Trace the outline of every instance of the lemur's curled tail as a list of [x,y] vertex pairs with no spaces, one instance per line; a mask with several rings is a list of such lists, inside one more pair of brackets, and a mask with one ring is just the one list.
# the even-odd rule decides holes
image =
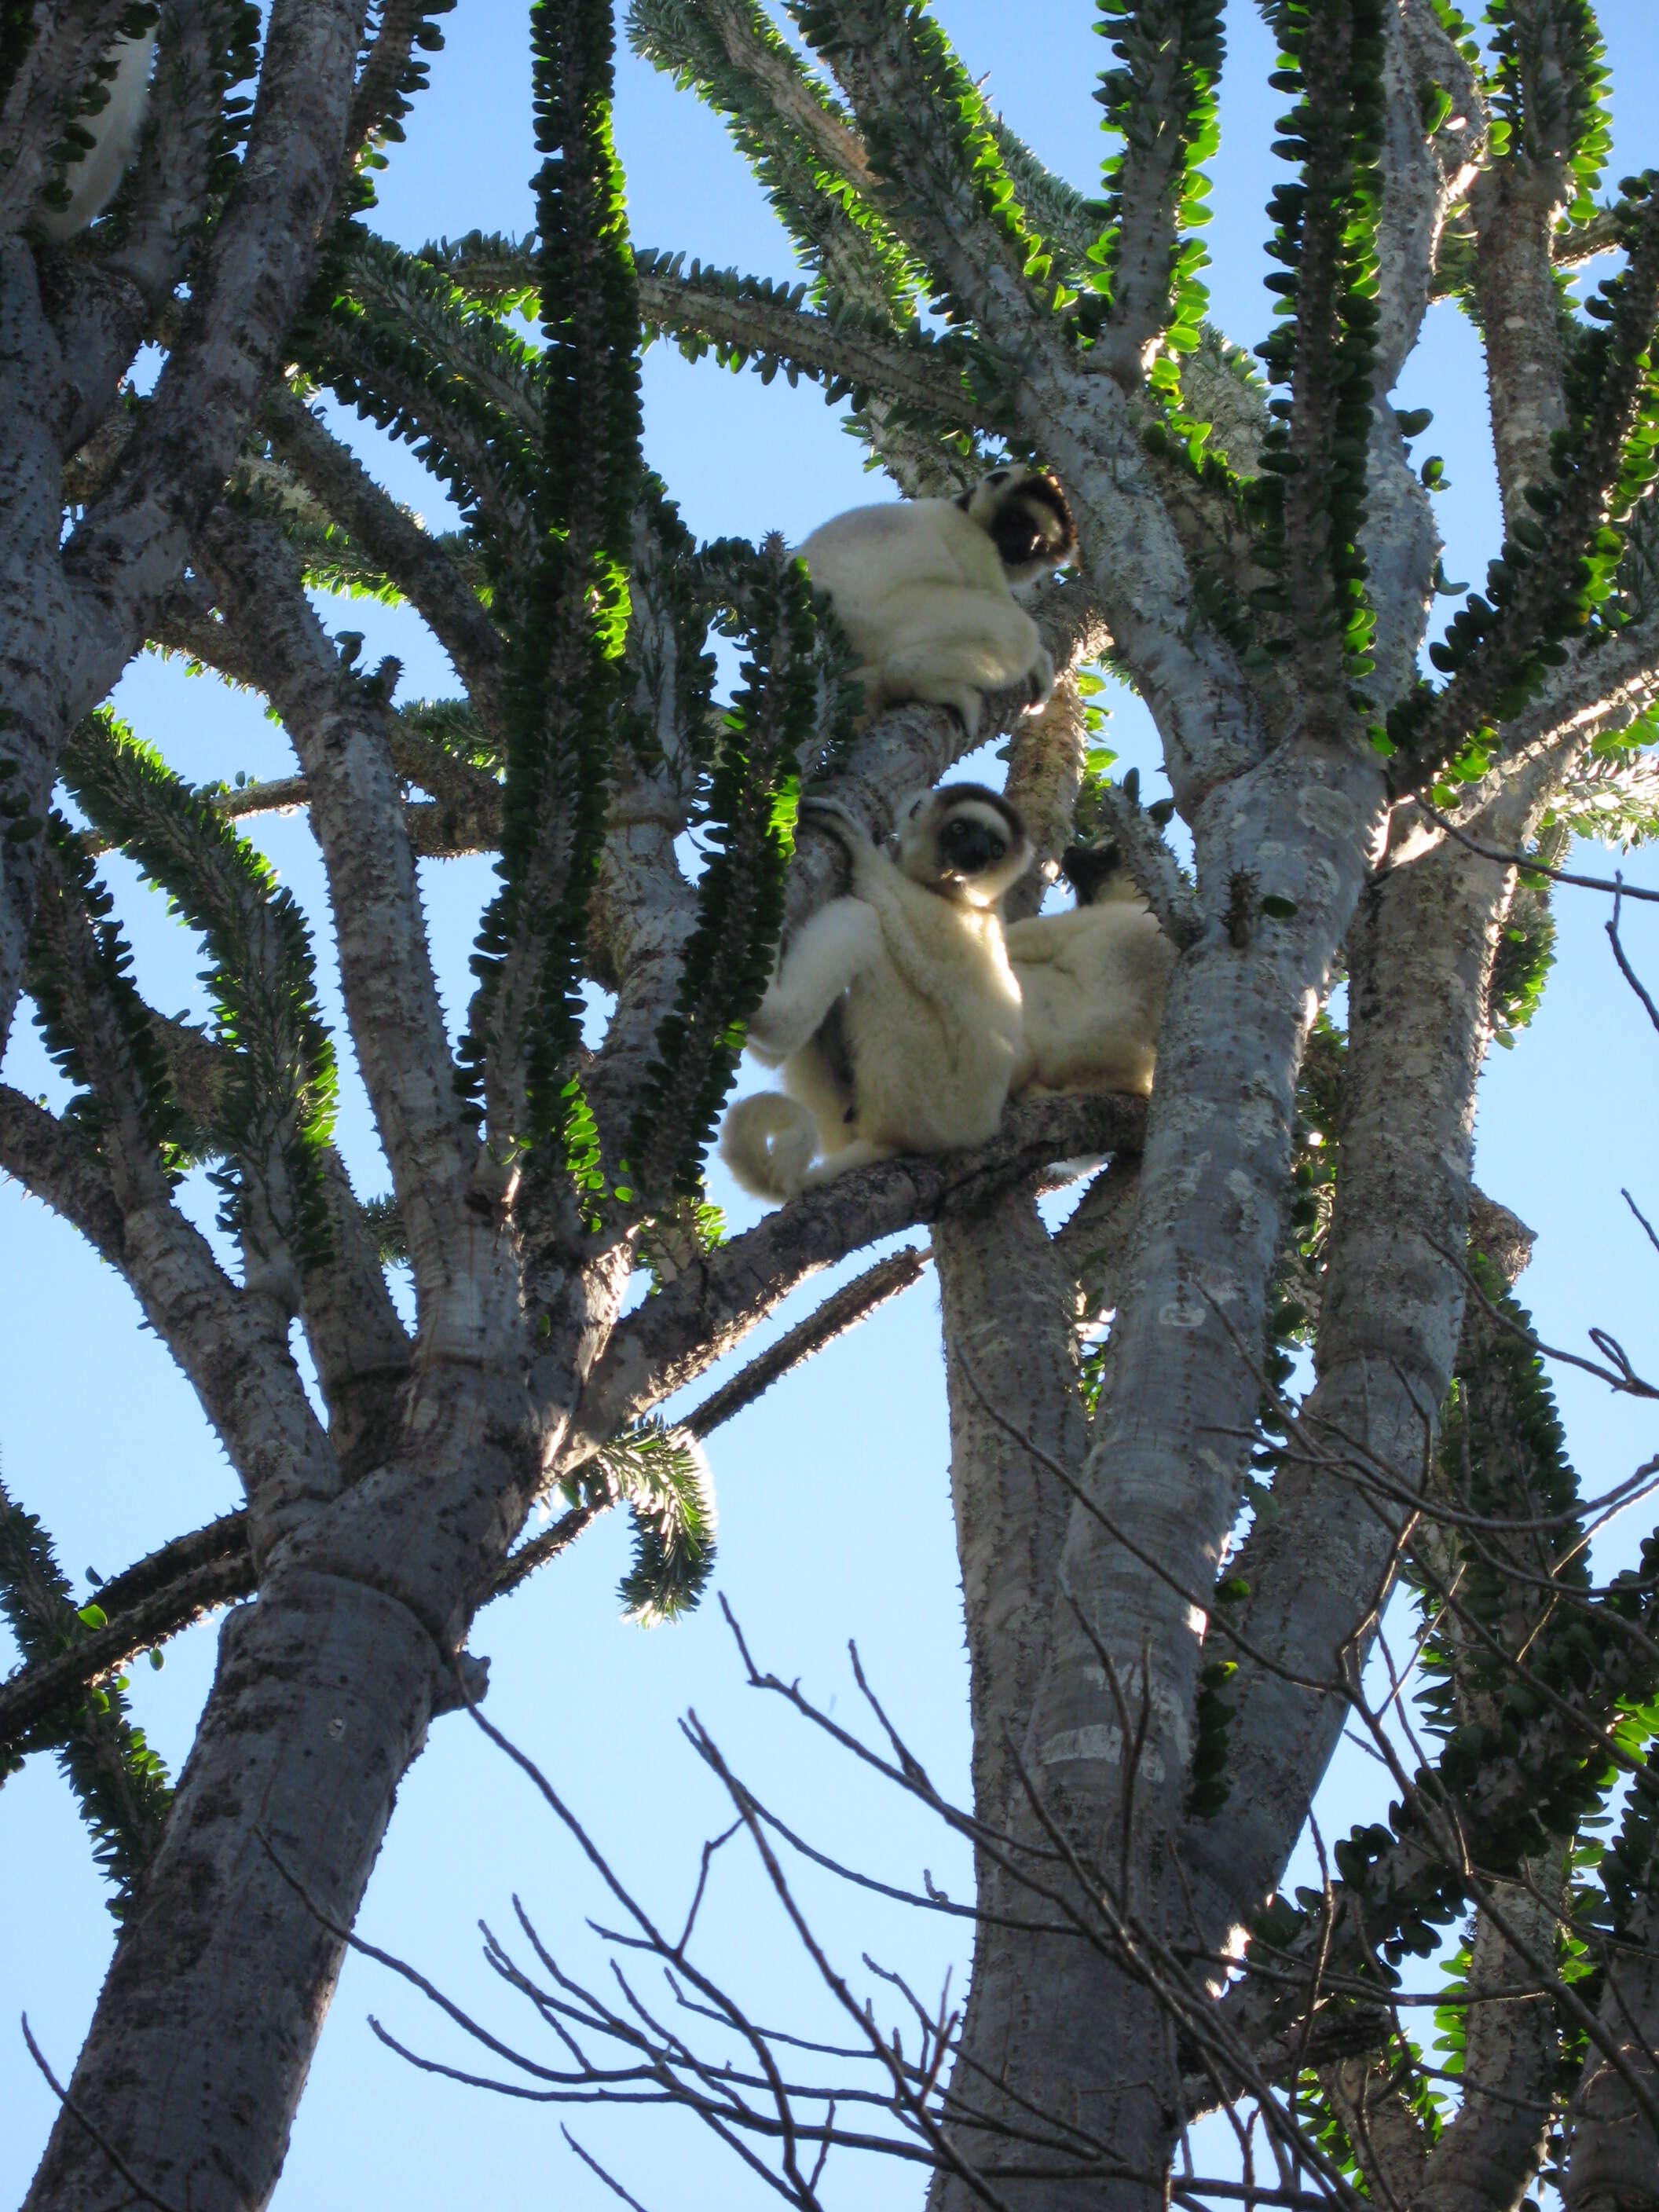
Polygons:
[[804,1188],[819,1143],[817,1124],[808,1107],[784,1093],[767,1091],[735,1102],[726,1115],[720,1137],[720,1154],[740,1186],[755,1197],[787,1201]]

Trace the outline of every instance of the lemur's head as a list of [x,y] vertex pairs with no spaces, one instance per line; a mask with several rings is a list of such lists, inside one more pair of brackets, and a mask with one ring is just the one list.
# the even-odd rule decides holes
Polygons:
[[1141,895],[1118,845],[1115,841],[1096,845],[1075,843],[1066,848],[1060,860],[1060,872],[1075,893],[1079,907],[1139,899]]
[[976,783],[961,782],[920,793],[902,811],[897,832],[900,867],[911,880],[945,896],[981,908],[994,907],[1030,865],[1034,851],[1018,810],[1000,793]]
[[1010,465],[992,471],[971,489],[959,496],[957,505],[989,535],[1001,559],[1011,588],[1029,584],[1074,560],[1077,550],[1076,527],[1063,491],[1054,477],[1028,466]]

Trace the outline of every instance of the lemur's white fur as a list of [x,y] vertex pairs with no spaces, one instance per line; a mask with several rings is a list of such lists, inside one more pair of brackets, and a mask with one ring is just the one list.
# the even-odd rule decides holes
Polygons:
[[1040,705],[1053,691],[1056,672],[1035,624],[1012,593],[1072,560],[1077,545],[1072,518],[1058,483],[1042,471],[1012,465],[994,471],[958,499],[931,499],[859,507],[824,523],[798,550],[815,585],[827,592],[860,660],[867,713],[904,700],[921,700],[955,708],[971,738],[977,733],[985,691],[1024,686],[1030,705]]
[[1158,1038],[1174,950],[1125,871],[1096,884],[1080,867],[1074,877],[1081,901],[1073,910],[1011,923],[1006,931],[1007,951],[1022,995],[1023,1041],[1012,1089],[1015,1093],[1107,1091],[1148,1096],[1152,1089]]
[[85,230],[112,201],[137,149],[149,101],[156,33],[153,28],[137,36],[116,40],[107,58],[115,64],[114,77],[104,80],[109,100],[97,113],[76,118],[96,142],[63,173],[71,197],[65,206],[40,208],[35,218],[41,231],[52,241],[64,242]]
[[764,1093],[738,1102],[726,1116],[720,1151],[739,1183],[755,1195],[779,1200],[896,1152],[942,1152],[984,1143],[995,1133],[1015,1068],[1020,1038],[1019,994],[1006,955],[998,902],[1033,856],[1013,808],[982,787],[959,784],[919,795],[902,816],[896,864],[844,809],[832,802],[804,800],[802,811],[842,840],[852,861],[850,890],[820,910],[797,936],[750,1026],[750,1048],[768,1064],[782,1063],[787,1094]]

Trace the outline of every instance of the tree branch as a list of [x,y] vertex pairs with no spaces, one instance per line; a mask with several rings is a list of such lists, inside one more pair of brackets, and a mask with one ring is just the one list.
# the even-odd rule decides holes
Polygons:
[[1018,1101],[1009,1108],[997,1140],[976,1152],[902,1158],[870,1166],[802,1195],[729,1243],[696,1259],[678,1279],[618,1326],[580,1402],[562,1474],[726,1355],[808,1278],[860,1247],[935,1218],[946,1204],[970,1204],[1059,1160],[1139,1146],[1146,1112],[1142,1101],[1102,1095]]
[[878,1261],[823,1301],[805,1321],[795,1326],[698,1405],[678,1425],[702,1439],[755,1401],[772,1386],[919,1281],[927,1268],[928,1254],[912,1246]]
[[342,155],[364,0],[275,0],[247,155],[192,292],[178,347],[168,359],[139,431],[107,488],[70,538],[64,562],[86,624],[61,673],[68,721],[76,720],[111,686],[152,608],[187,558],[197,528],[220,492],[314,264],[317,236]]
[[247,521],[219,511],[204,530],[199,556],[212,573],[239,643],[294,740],[311,789],[311,817],[327,867],[343,987],[362,1071],[391,1164],[417,1283],[426,1295],[445,1279],[456,1240],[469,1237],[465,1205],[478,1148],[464,1120],[428,945],[386,728],[387,710],[343,669],[305,598],[291,555],[272,525]]
[[[0,1744],[13,1743],[54,1710],[106,1675],[119,1671],[143,1650],[156,1646],[219,1607],[252,1595],[257,1582],[246,1543],[240,1550],[200,1564],[130,1605],[119,1614],[51,1659],[38,1660],[0,1683]],[[103,1590],[97,1601],[107,1611]]]
[[823,314],[799,307],[800,287],[779,286],[693,264],[689,275],[679,265],[682,258],[643,251],[637,256],[641,311],[647,339],[666,332],[681,339],[681,350],[693,359],[710,344],[721,367],[754,362],[767,382],[781,364],[793,381],[799,372],[823,382],[832,402],[850,389],[854,406],[867,404],[872,389],[884,403],[914,409],[952,427],[971,429],[996,428],[1005,411],[974,394],[963,373],[968,364],[960,349],[915,330],[895,331],[890,323],[850,307]]
[[504,644],[501,633],[450,555],[379,488],[345,445],[333,437],[309,410],[285,392],[270,395],[261,410],[261,422],[297,476],[417,609],[449,654],[487,731],[496,742],[504,742]]

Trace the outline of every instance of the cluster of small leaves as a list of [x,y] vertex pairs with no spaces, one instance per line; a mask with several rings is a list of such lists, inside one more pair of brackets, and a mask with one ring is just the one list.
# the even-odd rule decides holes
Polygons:
[[[1362,1825],[1335,1847],[1337,1923],[1328,1955],[1333,1967],[1365,1978],[1380,1953],[1385,1977],[1405,1955],[1432,1957],[1470,1899],[1461,1848],[1443,1854],[1425,1820],[1431,1808],[1443,1807],[1482,1875],[1504,1877],[1595,1823],[1620,1778],[1619,1759],[1639,1759],[1659,1725],[1659,1669],[1652,1638],[1659,1620],[1659,1531],[1643,1540],[1638,1563],[1591,1594],[1575,1524],[1537,1526],[1571,1509],[1578,1494],[1542,1364],[1523,1335],[1528,1318],[1484,1260],[1472,1255],[1472,1270],[1500,1319],[1482,1316],[1466,1336],[1440,1458],[1442,1488],[1462,1513],[1516,1522],[1516,1534],[1443,1523],[1454,1547],[1459,1620],[1449,1615],[1431,1638],[1426,1655],[1428,1726],[1443,1739],[1437,1760],[1416,1776],[1413,1802],[1391,1808],[1389,1822]],[[1316,1891],[1276,1899],[1256,1925],[1261,1942],[1275,1949],[1304,1942],[1323,1905]],[[1553,1578],[1558,1595],[1522,1585],[1515,1570]],[[1443,1563],[1422,1579],[1432,1606],[1447,1578]]]
[[696,827],[713,852],[698,882],[697,921],[687,945],[675,1006],[658,1026],[653,1058],[641,1085],[629,1152],[644,1189],[694,1198],[701,1191],[701,1162],[741,1054],[746,1021],[765,991],[783,912],[784,884],[801,759],[817,730],[818,694],[812,590],[804,568],[773,538],[756,555],[738,604],[751,647],[731,711],[726,716]]
[[[672,323],[654,314],[647,297],[644,328],[647,343],[667,333],[685,359],[695,363],[712,351],[720,366],[735,370],[751,364],[767,385],[781,371],[793,389],[803,375],[822,385],[826,404],[848,400],[856,410],[866,407],[874,395],[870,385],[791,354],[787,347],[743,343],[726,334],[710,336],[695,321],[695,298],[794,314],[803,312],[808,287],[744,276],[734,269],[714,270],[694,259],[687,268],[684,252],[661,253],[646,248],[636,252],[635,265],[641,282],[670,280],[681,295],[683,305]],[[816,310],[823,324],[823,339],[872,337],[890,347],[900,342],[914,352],[919,371],[948,376],[972,376],[976,396],[984,380],[984,366],[959,336],[934,337],[913,324],[896,329],[889,316],[830,288],[821,288]]]
[[1489,988],[1488,1018],[1495,1043],[1512,1049],[1517,1032],[1529,1025],[1538,1009],[1554,960],[1557,933],[1546,878],[1523,878],[1518,886],[1498,939]]
[[404,29],[410,10],[409,0],[378,0],[372,38],[367,24],[359,68],[359,85],[374,76],[377,52],[386,36],[406,37],[410,48],[395,73],[380,85],[376,111],[369,114],[354,112],[354,127],[363,135],[356,157],[351,212],[359,215],[375,204],[373,174],[388,167],[384,146],[404,143],[403,118],[410,112],[414,97],[428,86],[430,68],[424,57],[442,51],[445,38],[436,19],[453,11],[458,0],[422,0],[412,27]]
[[36,0],[0,0],[0,99],[6,95],[34,45],[42,16]]
[[400,726],[416,732],[421,739],[443,758],[485,775],[500,775],[506,765],[495,744],[480,722],[475,708],[465,699],[421,700],[402,702],[396,710]]
[[605,1446],[566,1492],[572,1504],[628,1503],[635,1554],[618,1590],[629,1617],[648,1627],[681,1618],[696,1607],[706,1589],[714,1565],[717,1517],[712,1475],[706,1455],[691,1431],[647,1420]]
[[1568,428],[1555,438],[1550,481],[1527,487],[1498,559],[1489,564],[1486,595],[1472,594],[1429,658],[1451,680],[1442,691],[1419,684],[1390,714],[1384,749],[1405,753],[1408,776],[1419,781],[1451,760],[1455,781],[1471,781],[1483,772],[1499,726],[1522,713],[1577,638],[1591,645],[1625,618],[1614,594],[1635,513],[1659,474],[1659,394],[1651,356],[1659,283],[1659,177],[1649,175],[1624,183],[1632,214],[1626,236],[1628,263],[1586,303],[1586,313],[1599,327],[1568,349]]
[[[866,197],[826,161],[810,134],[794,127],[769,97],[756,75],[733,63],[715,27],[691,0],[633,0],[628,16],[629,36],[635,50],[720,114],[814,277],[813,296],[819,306],[837,289],[904,327],[915,322],[922,273],[902,243]],[[757,5],[750,9],[750,35],[770,71],[788,80],[798,98],[817,105],[838,126],[851,128],[846,110],[813,75]]]
[[535,239],[521,240],[501,233],[487,233],[476,228],[456,240],[443,239],[426,244],[417,258],[450,279],[470,301],[500,318],[538,318],[540,307],[539,276],[535,260]]
[[[1105,161],[1106,224],[1087,255],[1096,271],[1085,280],[1090,295],[1078,307],[1077,328],[1085,339],[1095,337],[1109,313],[1145,316],[1162,332],[1160,352],[1149,374],[1152,386],[1178,408],[1181,356],[1196,350],[1201,341],[1209,295],[1199,275],[1209,257],[1191,234],[1208,223],[1210,181],[1200,165],[1214,156],[1219,143],[1218,89],[1225,50],[1222,0],[1097,0],[1097,33],[1109,39],[1117,67],[1103,73],[1095,99],[1105,110],[1104,128],[1121,137],[1124,148]],[[1167,269],[1146,271],[1125,297],[1125,249],[1145,252],[1150,241],[1136,233],[1170,233]],[[1132,293],[1151,288],[1144,301]]]
[[1487,158],[1495,161],[1517,157],[1529,165],[1562,160],[1566,167],[1566,211],[1571,220],[1583,222],[1596,211],[1594,198],[1612,144],[1612,119],[1605,97],[1609,80],[1602,40],[1589,0],[1492,0],[1487,10],[1491,53],[1486,90],[1492,125]]
[[69,787],[94,827],[134,860],[204,941],[210,962],[202,978],[213,997],[228,1073],[216,1091],[218,1121],[211,1134],[228,1163],[214,1175],[225,1202],[222,1225],[240,1235],[252,1229],[246,1181],[251,1173],[277,1211],[274,1222],[303,1265],[326,1256],[328,1236],[322,1158],[332,1141],[337,1086],[334,1048],[319,1008],[310,932],[297,902],[257,848],[240,837],[209,794],[193,789],[111,714],[104,711],[82,726],[66,753],[62,770]]
[[445,484],[495,568],[516,558],[515,526],[532,506],[542,463],[533,425],[544,402],[533,355],[442,270],[354,225],[343,231],[326,283],[291,341],[308,373],[390,435],[410,444],[420,462]]
[[[131,981],[132,955],[113,916],[113,904],[75,830],[55,811],[46,827],[64,890],[64,909],[58,915],[52,890],[45,891],[31,947],[26,981],[46,1048],[75,1092],[61,1117],[99,1152],[122,1109],[103,1091],[94,1036],[112,1023],[145,1137],[155,1150],[165,1172],[176,1176],[190,1164],[194,1135],[176,1099],[166,1058],[149,1011]],[[76,927],[77,908],[88,927],[89,942]]]
[[[1375,620],[1364,587],[1369,569],[1358,540],[1364,517],[1378,313],[1376,234],[1382,194],[1381,160],[1386,116],[1382,9],[1377,0],[1345,0],[1339,8],[1290,0],[1279,14],[1282,52],[1271,85],[1297,98],[1273,149],[1300,166],[1297,182],[1276,185],[1269,204],[1276,231],[1267,250],[1285,270],[1267,282],[1279,296],[1277,328],[1257,349],[1273,382],[1291,390],[1269,402],[1270,428],[1252,501],[1262,527],[1255,558],[1279,580],[1252,594],[1258,613],[1279,617],[1286,627],[1264,642],[1267,650],[1287,653],[1316,640],[1340,637],[1342,672],[1356,686],[1370,674]],[[1363,712],[1369,702],[1355,690],[1350,703]]]
[[521,1037],[528,1126],[498,1134],[532,1150],[558,1141],[580,1188],[592,1194],[602,1182],[591,1115],[573,1091],[568,1063],[580,1032],[580,965],[588,902],[601,852],[614,737],[622,715],[633,513],[641,485],[637,291],[627,233],[623,180],[611,137],[612,35],[609,0],[537,0],[532,14],[536,131],[544,161],[538,179],[539,284],[544,344],[539,370],[545,402],[542,476],[536,489],[537,563],[514,651],[501,871],[504,886],[487,913],[471,964],[481,982],[463,1052],[475,1098],[480,1091],[501,975],[509,957],[519,963],[528,1009]]
[[[118,1675],[76,1694],[15,1741],[0,1742],[0,1781],[33,1752],[54,1750],[91,1835],[98,1867],[117,1887],[110,1906],[118,1921],[126,1914],[135,1885],[159,1845],[173,1794],[162,1763],[127,1717],[125,1676]],[[0,1486],[0,1607],[27,1666],[50,1660],[106,1623],[97,1604],[77,1607],[40,1520],[14,1503]]]
[[1659,1902],[1659,1738],[1650,1738],[1645,1747],[1644,1770],[1632,1778],[1619,1832],[1599,1861],[1599,1895],[1595,1897],[1589,1915],[1606,1932],[1627,1939],[1637,1933],[1651,1948]]
[[[57,211],[68,208],[74,194],[70,173],[97,144],[97,132],[89,126],[110,103],[111,89],[121,58],[114,45],[95,65],[92,76],[58,139],[48,150],[47,158],[52,173],[40,194],[44,205]],[[141,39],[154,30],[161,13],[159,0],[131,0],[116,25],[116,37],[124,40]]]
[[407,1236],[396,1195],[390,1194],[361,1202],[361,1213],[382,1266],[407,1265],[410,1260]]
[[[1031,223],[1000,151],[996,124],[982,93],[963,66],[942,29],[924,9],[912,7],[893,19],[892,31],[904,42],[915,78],[926,90],[927,108],[906,112],[902,120],[903,143],[884,119],[866,121],[866,137],[872,166],[897,188],[911,157],[927,158],[930,141],[941,142],[950,167],[966,179],[981,211],[1000,235],[1028,283],[1043,288],[1053,275],[1053,256]],[[861,34],[836,0],[795,0],[791,10],[804,36],[826,58],[851,50]],[[938,304],[953,322],[971,321],[969,312],[935,270],[931,273]],[[1058,309],[1076,296],[1061,283],[1051,302]]]

